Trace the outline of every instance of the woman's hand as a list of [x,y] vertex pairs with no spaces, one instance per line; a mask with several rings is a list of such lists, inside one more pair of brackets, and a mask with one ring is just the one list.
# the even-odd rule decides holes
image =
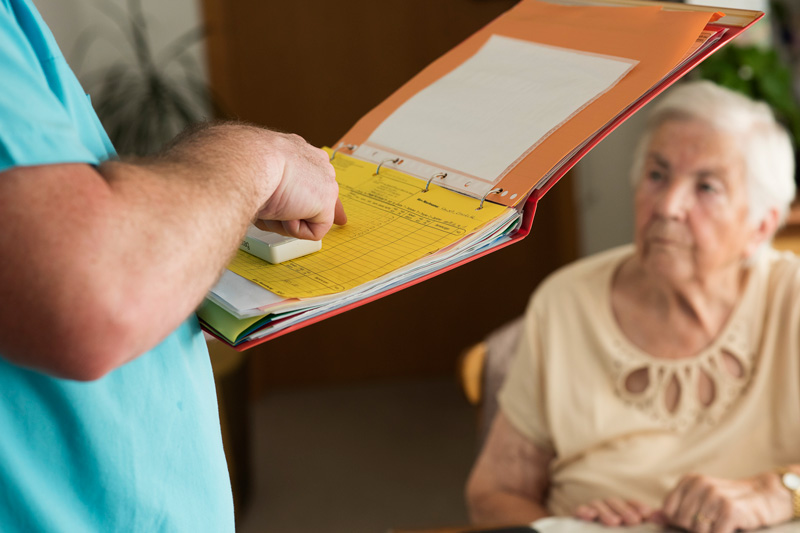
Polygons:
[[792,518],[792,510],[790,494],[783,486],[777,473],[769,472],[741,480],[729,480],[694,474],[684,476],[665,498],[662,511],[659,513],[668,524],[686,529],[694,533],[732,533],[738,529],[747,530],[782,523]]
[[581,505],[575,510],[574,516],[582,520],[598,522],[606,526],[635,525],[649,521],[654,511],[647,505],[641,502],[634,500],[624,500],[620,498],[606,498],[608,499],[595,500],[587,504]]

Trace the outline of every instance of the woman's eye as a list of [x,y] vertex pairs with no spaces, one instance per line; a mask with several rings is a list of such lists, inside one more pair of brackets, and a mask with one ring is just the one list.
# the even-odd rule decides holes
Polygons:
[[702,183],[698,184],[698,190],[705,193],[714,193],[718,192],[718,191],[717,187],[713,184],[709,183]]
[[648,172],[648,177],[650,181],[659,181],[663,179],[664,179],[664,174],[660,171],[656,170],[652,170]]

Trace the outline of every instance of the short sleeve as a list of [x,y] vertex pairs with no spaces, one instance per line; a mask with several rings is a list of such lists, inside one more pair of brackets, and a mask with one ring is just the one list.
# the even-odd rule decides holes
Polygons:
[[523,330],[517,350],[508,372],[505,382],[498,395],[500,407],[505,416],[516,429],[531,440],[535,445],[543,450],[552,450],[553,446],[547,422],[545,400],[541,338],[538,332],[538,320],[532,303],[524,318]]
[[0,172],[10,167],[69,162],[97,163],[104,149],[101,132],[97,132],[96,117],[86,96],[60,52],[51,34],[34,8],[29,2],[0,1],[0,78],[2,85],[0,92]]

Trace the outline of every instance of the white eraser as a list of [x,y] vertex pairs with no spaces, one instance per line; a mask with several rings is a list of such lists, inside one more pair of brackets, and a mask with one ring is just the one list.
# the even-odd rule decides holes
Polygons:
[[320,250],[322,246],[321,241],[306,240],[287,237],[276,233],[264,231],[252,225],[248,229],[240,248],[244,251],[271,263],[276,264],[307,255]]

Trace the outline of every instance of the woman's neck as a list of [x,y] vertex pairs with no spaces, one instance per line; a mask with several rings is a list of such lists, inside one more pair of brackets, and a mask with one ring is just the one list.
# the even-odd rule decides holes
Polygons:
[[652,355],[673,358],[688,357],[696,354],[714,340],[721,332],[738,302],[744,281],[746,270],[738,264],[705,279],[691,279],[679,282],[650,273],[634,256],[621,266],[615,277],[612,289],[612,308],[619,324],[629,339]]

